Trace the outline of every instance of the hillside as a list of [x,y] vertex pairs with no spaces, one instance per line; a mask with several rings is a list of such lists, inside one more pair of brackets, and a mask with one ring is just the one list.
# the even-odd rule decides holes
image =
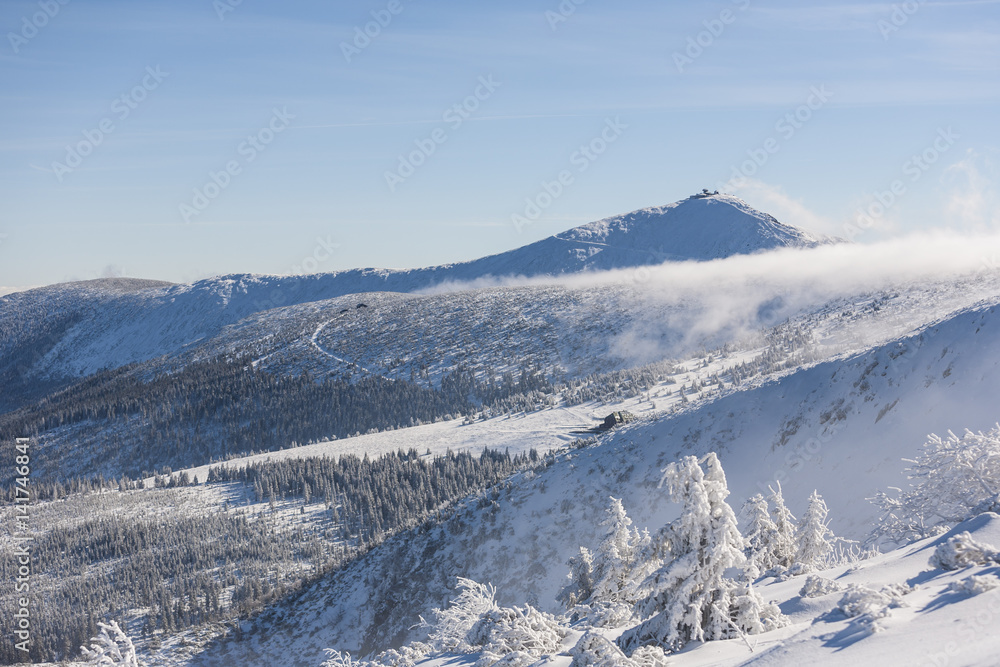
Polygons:
[[659,528],[677,512],[657,487],[660,467],[682,455],[717,451],[728,472],[733,506],[778,479],[793,512],[800,512],[808,493],[817,488],[828,500],[834,532],[849,538],[864,539],[877,512],[866,500],[878,490],[902,483],[903,457],[913,457],[929,433],[990,428],[997,419],[992,398],[1000,392],[1000,310],[995,299],[930,326],[918,334],[857,355],[822,363],[688,409],[621,429],[596,446],[566,452],[541,473],[524,473],[441,525],[396,536],[374,552],[271,611],[247,640],[210,649],[190,664],[223,664],[216,655],[238,656],[242,664],[265,664],[283,655],[316,655],[325,645],[365,652],[384,648],[405,638],[416,617],[447,596],[455,575],[495,583],[504,604],[522,604],[529,599],[548,610],[556,609],[555,596],[565,577],[567,560],[579,545],[594,545],[596,524],[610,495],[619,496],[639,527]]
[[[451,597],[457,575],[496,583],[502,604],[532,604],[551,612],[576,548],[593,544],[609,496],[620,497],[638,525],[656,531],[678,513],[658,486],[662,466],[689,454],[718,453],[728,473],[733,506],[780,480],[793,513],[799,513],[815,488],[828,499],[832,529],[846,538],[865,539],[878,512],[867,500],[881,489],[905,484],[902,459],[918,452],[928,433],[991,428],[1000,382],[1000,275],[981,262],[997,238],[921,237],[861,247],[809,237],[722,196],[711,195],[585,225],[558,237],[558,244],[580,244],[567,272],[494,284],[482,263],[474,279],[428,289],[337,294],[338,276],[230,276],[182,286],[131,280],[94,281],[18,293],[0,299],[7,409],[0,417],[0,439],[32,434],[32,477],[40,493],[36,539],[48,558],[37,574],[37,590],[69,620],[77,644],[93,622],[72,602],[88,576],[87,607],[100,617],[119,617],[156,665],[318,664],[325,646],[366,654],[416,638],[415,621]],[[812,620],[787,582],[763,582],[796,616],[806,645]],[[685,259],[636,268],[626,257],[643,249],[659,260],[671,256],[658,241],[683,249]],[[67,656],[66,634],[51,625],[43,629],[46,657]],[[613,410],[638,414],[639,420],[604,434],[594,428]],[[924,564],[897,552],[886,557],[914,574]],[[107,550],[116,534],[128,534],[138,551]],[[184,538],[204,514],[205,548]],[[564,261],[553,245],[531,253]],[[728,647],[717,655],[740,662]]]
[[487,276],[520,276],[559,275],[584,271],[607,270],[659,264],[666,261],[703,261],[784,248],[807,248],[841,241],[834,238],[813,234],[781,223],[771,216],[754,209],[739,198],[729,195],[698,195],[664,206],[646,208],[586,224],[518,249],[472,261],[413,272],[386,275],[387,289],[394,291],[396,282],[416,279],[427,285],[449,281],[471,281]]
[[807,248],[834,241],[784,225],[729,195],[690,198],[662,207],[644,209],[579,227],[521,248],[468,262],[411,270],[364,269],[300,276],[227,275],[182,285],[123,279],[110,279],[45,287],[0,297],[0,372],[19,388],[42,381],[57,384],[104,369],[166,356],[174,357],[212,340],[225,328],[257,313],[372,291],[408,293],[446,283],[463,283],[513,276],[557,276],[597,270],[619,269],[684,260],[707,260],[782,248]]

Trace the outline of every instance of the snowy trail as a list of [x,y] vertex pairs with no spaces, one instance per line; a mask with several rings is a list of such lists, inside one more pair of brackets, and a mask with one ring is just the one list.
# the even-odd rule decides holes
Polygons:
[[316,329],[310,338],[310,342],[315,349],[326,356],[342,364],[359,369],[366,374],[374,374],[363,366],[345,359],[325,349],[318,343],[317,338],[323,329],[335,320],[329,320],[320,324]]

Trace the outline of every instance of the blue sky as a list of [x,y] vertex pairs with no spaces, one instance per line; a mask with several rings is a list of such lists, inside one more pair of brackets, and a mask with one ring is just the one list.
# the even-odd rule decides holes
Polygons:
[[[721,187],[792,224],[865,242],[932,227],[978,230],[999,225],[1000,2],[805,3],[744,0],[692,3],[573,1],[474,3],[381,0],[350,3],[186,0],[158,3],[38,0],[0,3],[0,203],[0,286],[36,285],[115,274],[180,281],[233,272],[286,273],[370,266],[413,267],[468,259],[517,247],[590,220],[674,201],[701,189]],[[858,211],[876,213],[859,226]]]

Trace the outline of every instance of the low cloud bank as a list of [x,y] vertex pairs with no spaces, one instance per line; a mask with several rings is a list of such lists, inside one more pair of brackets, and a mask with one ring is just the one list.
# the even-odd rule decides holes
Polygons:
[[[655,266],[553,277],[489,277],[467,283],[449,282],[423,291],[428,294],[495,287],[559,285],[569,289],[614,289],[634,312],[631,328],[615,335],[613,351],[638,363],[676,355],[681,350],[701,345],[718,345],[800,313],[811,311],[835,300],[900,289],[917,284],[928,285],[982,277],[982,285],[954,301],[954,309],[964,306],[970,296],[1000,295],[1000,234],[974,236],[948,232],[924,233],[867,244],[836,244],[807,249],[788,249],[703,262],[667,263]],[[907,324],[896,322],[892,331],[854,327],[852,335],[862,335],[873,342]]]

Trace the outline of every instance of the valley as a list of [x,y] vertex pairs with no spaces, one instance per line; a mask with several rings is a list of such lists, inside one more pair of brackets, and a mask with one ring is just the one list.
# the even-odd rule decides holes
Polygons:
[[[906,487],[905,461],[918,455],[929,434],[993,429],[1000,386],[1000,274],[970,260],[989,249],[955,240],[946,262],[922,261],[940,243],[917,239],[899,247],[869,248],[799,234],[727,197],[709,195],[581,227],[558,238],[625,248],[651,243],[643,224],[689,211],[688,227],[743,224],[741,253],[705,246],[695,232],[678,247],[688,259],[649,264],[610,252],[603,264],[525,264],[546,275],[477,273],[468,264],[434,287],[413,276],[406,292],[383,289],[404,274],[369,272],[296,277],[229,276],[184,286],[116,280],[58,286],[0,297],[0,350],[9,388],[0,434],[33,439],[35,541],[46,558],[35,574],[37,599],[66,625],[41,626],[37,660],[66,660],[103,619],[117,619],[152,665],[319,665],[327,648],[369,657],[424,641],[419,623],[452,597],[457,577],[495,585],[497,603],[563,614],[558,598],[578,547],[594,548],[609,497],[619,498],[630,518],[653,535],[680,517],[659,484],[662,469],[687,457],[717,455],[726,471],[733,510],[745,525],[747,500],[779,487],[797,515],[815,490],[825,497],[843,561],[830,576],[847,583],[918,578],[925,548],[890,543],[873,532],[883,516],[872,500],[882,491]],[[758,580],[760,593],[776,600],[791,624],[754,638],[763,664],[794,664],[872,639],[832,641],[810,629],[822,621],[847,637],[855,626],[797,594],[804,576]],[[729,639],[669,657],[684,664],[743,664],[744,643]],[[908,268],[878,267],[846,276],[842,268],[886,252],[907,256]],[[887,622],[887,633],[910,638],[926,616]],[[380,291],[347,292],[357,275],[383,275]],[[567,652],[589,631],[562,618]],[[637,418],[605,431],[595,428],[616,411]],[[394,665],[441,664],[453,659],[430,653]],[[979,517],[983,539],[995,539],[989,513]],[[531,246],[517,257],[548,257]],[[568,666],[562,653],[545,661]]]

